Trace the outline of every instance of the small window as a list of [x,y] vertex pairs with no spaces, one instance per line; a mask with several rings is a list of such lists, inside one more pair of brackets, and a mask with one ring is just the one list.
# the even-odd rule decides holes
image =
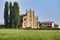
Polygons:
[[31,18],[31,15],[30,16]]
[[45,23],[44,25],[46,25]]
[[31,12],[30,13],[31,15]]
[[52,25],[51,22],[50,25]]
[[26,18],[23,20],[26,21]]

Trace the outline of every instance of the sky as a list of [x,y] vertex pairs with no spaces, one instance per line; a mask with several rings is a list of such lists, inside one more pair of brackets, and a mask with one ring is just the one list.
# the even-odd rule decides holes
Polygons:
[[13,2],[17,1],[19,4],[19,9],[20,7],[19,11],[20,9],[20,14],[25,14],[27,8],[27,10],[31,10],[30,9],[34,10],[35,15],[38,16],[40,22],[45,21],[54,21],[55,23],[60,25],[60,0],[0,0],[0,23],[4,23],[4,6],[6,1],[10,2],[14,3]]

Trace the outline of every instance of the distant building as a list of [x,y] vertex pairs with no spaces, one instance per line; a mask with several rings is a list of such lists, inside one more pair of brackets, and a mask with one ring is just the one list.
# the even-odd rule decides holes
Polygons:
[[20,15],[21,23],[21,27],[24,28],[39,28],[38,23],[38,16],[37,18],[34,14],[34,10],[33,12],[31,9],[28,11],[26,11],[26,14]]
[[0,28],[4,28],[5,25],[4,24],[0,24]]
[[59,27],[60,29],[60,24]]
[[52,21],[44,21],[46,22],[41,22],[40,25],[40,27],[51,28],[58,28],[60,26],[56,24]]

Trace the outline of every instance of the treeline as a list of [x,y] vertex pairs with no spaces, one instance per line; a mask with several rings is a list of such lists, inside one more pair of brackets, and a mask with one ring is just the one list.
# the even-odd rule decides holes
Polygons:
[[17,2],[14,2],[12,6],[12,2],[7,3],[9,2],[7,0],[5,3],[4,14],[4,18],[5,28],[19,28],[20,26],[20,17],[19,12],[20,14],[19,10],[19,6]]

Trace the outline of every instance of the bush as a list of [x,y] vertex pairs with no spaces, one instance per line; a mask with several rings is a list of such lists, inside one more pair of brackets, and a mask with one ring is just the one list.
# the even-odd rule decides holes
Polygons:
[[24,28],[24,30],[60,30],[60,28]]
[[60,30],[60,28],[38,28],[38,30]]

